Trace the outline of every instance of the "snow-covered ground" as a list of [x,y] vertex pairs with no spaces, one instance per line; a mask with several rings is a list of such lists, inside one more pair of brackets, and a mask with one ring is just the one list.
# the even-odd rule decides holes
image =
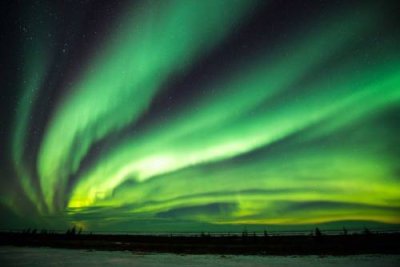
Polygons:
[[144,267],[177,266],[181,267],[188,266],[192,267],[201,266],[211,267],[213,266],[224,267],[255,266],[271,267],[292,266],[300,267],[305,266],[321,267],[338,266],[361,266],[365,267],[376,266],[383,267],[396,266],[400,266],[400,255],[363,255],[339,257],[333,256],[320,257],[316,256],[242,256],[196,255],[156,254],[140,254],[128,252],[92,251],[45,248],[7,247],[0,247],[0,266],[4,267],[11,266],[27,266],[31,267],[42,266],[105,266],[109,267],[130,266]]

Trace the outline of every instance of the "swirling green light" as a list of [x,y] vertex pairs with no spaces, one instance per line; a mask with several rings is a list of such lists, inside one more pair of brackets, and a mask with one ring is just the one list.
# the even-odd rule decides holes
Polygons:
[[228,5],[226,1],[208,1],[196,2],[170,1],[161,5],[155,1],[146,1],[142,5],[133,7],[121,24],[119,31],[110,38],[110,43],[102,50],[89,68],[86,75],[65,98],[58,111],[53,117],[40,152],[38,166],[42,187],[48,207],[53,209],[55,188],[59,187],[64,188],[69,174],[76,172],[80,162],[92,143],[136,120],[148,107],[152,99],[171,75],[177,75],[217,43],[235,27],[237,19],[244,15],[251,5],[253,1],[233,1]]
[[[368,2],[355,12],[338,8],[329,16],[307,22],[296,32],[290,32],[287,38],[277,38],[279,45],[269,45],[267,40],[264,47],[232,57],[216,76],[191,86],[192,95],[179,102],[171,109],[156,104],[174,80],[186,78],[187,73],[226,41],[235,38],[254,12],[256,1],[223,0],[189,1],[167,1],[142,1],[131,5],[114,25],[104,44],[98,46],[83,71],[62,94],[46,126],[37,157],[37,173],[31,174],[24,166],[23,158],[30,113],[35,96],[35,90],[42,83],[48,67],[47,53],[31,53],[25,61],[27,82],[19,106],[13,141],[13,161],[25,192],[43,215],[52,215],[90,226],[96,225],[95,218],[106,218],[106,226],[136,220],[163,222],[167,221],[227,225],[302,224],[354,220],[400,224],[400,192],[398,168],[398,138],[395,131],[399,129],[394,123],[400,104],[400,54],[398,50],[398,37],[386,33],[377,47],[366,41],[371,34],[385,27],[384,4]],[[96,156],[90,150],[108,139],[112,138]],[[42,51],[48,46],[38,34],[37,46]],[[40,188],[35,188],[31,181],[33,175],[39,176]],[[150,118],[150,124],[139,121]]]

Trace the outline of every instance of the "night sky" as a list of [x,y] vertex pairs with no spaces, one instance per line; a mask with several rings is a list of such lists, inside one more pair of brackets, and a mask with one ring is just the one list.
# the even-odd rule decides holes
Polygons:
[[0,3],[0,86],[0,228],[46,227],[50,229],[61,229],[73,224],[88,230],[119,231],[224,231],[281,227],[291,228],[326,223],[339,226],[400,227],[400,41],[399,4],[394,1],[264,1],[242,0],[40,1],[7,0]]

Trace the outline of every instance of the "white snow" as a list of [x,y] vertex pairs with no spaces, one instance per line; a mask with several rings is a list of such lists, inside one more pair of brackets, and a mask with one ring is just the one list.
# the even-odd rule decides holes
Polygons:
[[42,248],[12,247],[0,247],[0,266],[4,267],[13,266],[27,266],[31,267],[42,266],[85,266],[89,267],[94,266],[120,267],[127,266],[144,267],[177,266],[182,267],[186,266],[195,267],[211,267],[215,266],[222,267],[240,267],[248,266],[278,267],[296,266],[294,267],[311,266],[315,267],[344,266],[348,267],[355,266],[371,267],[376,266],[383,267],[400,266],[400,255],[368,255],[346,256],[341,257],[333,256],[268,256],[202,255],[152,254],[142,254],[125,251],[94,251]]

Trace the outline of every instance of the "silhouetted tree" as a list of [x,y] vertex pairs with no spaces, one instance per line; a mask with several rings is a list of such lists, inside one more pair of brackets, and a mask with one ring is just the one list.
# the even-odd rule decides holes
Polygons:
[[268,233],[266,229],[264,229],[264,233],[263,231],[264,237],[268,237]]
[[348,232],[346,228],[344,226],[343,228],[343,235],[347,236]]
[[75,225],[70,228],[72,229],[68,229],[66,232],[66,235],[76,235],[76,232],[77,230]]
[[315,229],[314,234],[317,238],[322,237],[322,234],[318,227],[316,228]]
[[242,233],[242,237],[245,238],[248,236],[248,232],[246,228],[245,227]]
[[363,234],[366,235],[371,235],[372,233],[369,229],[365,227],[363,231]]

